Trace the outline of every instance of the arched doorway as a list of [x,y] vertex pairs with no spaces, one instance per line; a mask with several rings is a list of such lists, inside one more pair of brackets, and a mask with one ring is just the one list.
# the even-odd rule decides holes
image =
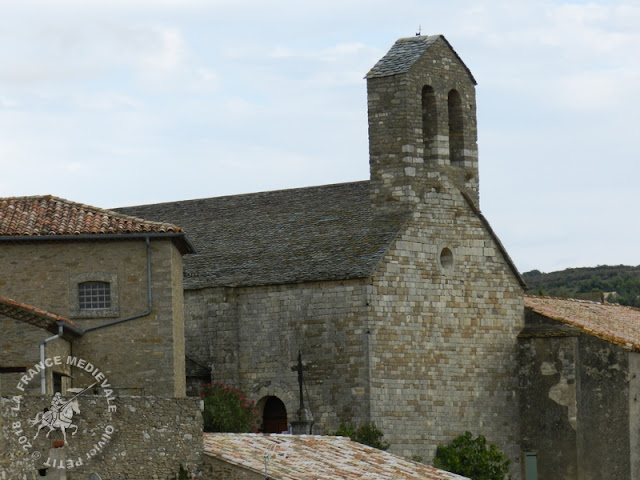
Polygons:
[[263,433],[281,433],[288,430],[287,414],[285,405],[280,399],[274,396],[271,396],[266,399],[263,412]]

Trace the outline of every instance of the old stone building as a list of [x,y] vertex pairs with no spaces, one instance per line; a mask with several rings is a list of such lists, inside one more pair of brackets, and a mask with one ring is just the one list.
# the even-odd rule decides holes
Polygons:
[[[193,252],[184,232],[172,225],[140,220],[50,196],[0,198],[0,269],[2,273],[0,296],[54,313],[70,320],[71,324],[60,322],[63,338],[67,329],[74,336],[73,355],[80,357],[91,357],[96,365],[110,365],[106,372],[119,388],[152,395],[185,396],[182,270],[182,254]],[[40,360],[40,344],[50,333],[5,316],[2,320],[2,332],[16,332],[5,338],[14,340],[19,333],[21,341],[3,344],[0,360],[4,367],[22,367],[35,364]],[[112,355],[126,349],[127,355]],[[49,382],[46,393],[53,393]],[[68,380],[62,379],[64,389]],[[45,350],[53,344],[46,343]]]
[[[517,396],[517,336],[523,326],[523,281],[479,207],[475,79],[443,35],[400,39],[367,75],[370,158],[370,181],[123,208],[121,212],[160,222],[170,222],[186,230],[199,253],[184,258],[184,281],[186,354],[198,380],[209,369],[212,380],[230,383],[257,401],[262,409],[264,431],[279,431],[298,420],[312,424],[314,433],[331,433],[343,422],[376,422],[392,445],[391,451],[404,456],[420,455],[429,462],[437,446],[468,430],[485,436],[508,454],[519,477],[519,408]],[[299,353],[302,361],[302,385],[297,367]]]
[[194,251],[183,231],[173,225],[142,220],[49,196],[0,198],[0,394],[0,477],[5,478],[67,478],[61,474],[72,469],[69,478],[87,478],[91,472],[99,472],[107,478],[167,478],[178,470],[180,463],[199,469],[202,424],[198,399],[185,398],[182,266],[182,255]]
[[640,351],[640,309],[580,300],[526,296],[525,300],[526,312],[526,326],[519,336],[521,401],[522,443],[527,479],[587,480],[606,479],[631,480],[640,478]]

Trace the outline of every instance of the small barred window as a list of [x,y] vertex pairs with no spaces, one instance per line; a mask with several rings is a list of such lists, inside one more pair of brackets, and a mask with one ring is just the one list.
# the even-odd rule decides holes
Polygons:
[[78,283],[78,303],[80,310],[86,310],[111,309],[111,287],[109,282],[91,281]]

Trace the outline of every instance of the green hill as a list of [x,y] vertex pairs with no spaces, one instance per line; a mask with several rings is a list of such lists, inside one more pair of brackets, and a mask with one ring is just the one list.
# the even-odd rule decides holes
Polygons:
[[640,307],[640,266],[601,266],[585,268],[571,268],[560,271],[545,273],[535,270],[521,274],[529,287],[528,293],[534,295],[543,295],[559,297],[588,299],[600,301],[605,298],[608,302]]

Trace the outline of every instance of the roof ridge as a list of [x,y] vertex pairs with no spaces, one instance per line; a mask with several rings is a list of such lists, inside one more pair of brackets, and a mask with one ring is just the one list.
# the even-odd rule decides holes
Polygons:
[[599,305],[606,307],[625,308],[635,310],[640,312],[640,307],[636,307],[628,305],[624,305],[613,303],[596,301],[596,300],[583,299],[567,297],[556,297],[544,295],[537,295],[525,294],[525,297],[536,299],[554,300],[571,302],[576,303],[581,303]]
[[596,302],[591,300],[575,299],[556,297],[525,295],[524,300],[525,308],[550,319],[577,327],[585,333],[618,345],[628,350],[640,351],[640,308],[633,307],[616,304]]
[[255,197],[269,195],[292,193],[299,191],[309,191],[330,188],[336,188],[359,184],[368,184],[371,180],[355,180],[355,181],[318,185],[312,185],[300,187],[295,187],[254,192],[239,193],[233,194],[195,198],[161,202],[155,202],[146,204],[130,205],[114,208],[115,211],[126,210],[133,208],[151,207],[155,206],[185,204],[185,203],[207,201],[215,199],[245,198],[255,196]]
[[396,40],[388,51],[369,71],[364,77],[368,79],[379,77],[385,77],[408,72],[412,67],[433,44],[440,40],[444,42],[467,72],[474,85],[478,83],[469,69],[456,51],[443,34],[435,34],[433,35],[419,35],[412,37],[406,37]]

